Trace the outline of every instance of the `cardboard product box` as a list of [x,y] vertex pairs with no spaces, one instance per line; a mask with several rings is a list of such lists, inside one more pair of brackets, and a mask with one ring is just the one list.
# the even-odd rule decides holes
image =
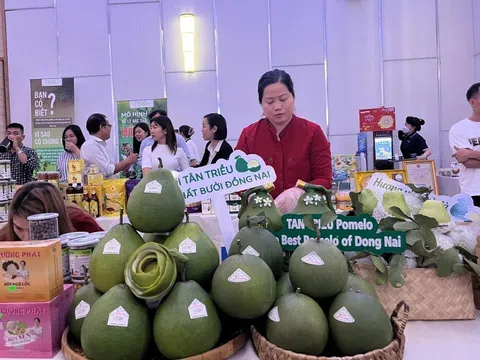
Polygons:
[[0,357],[5,358],[53,358],[61,349],[61,338],[64,331],[67,326],[68,313],[72,303],[74,295],[74,290],[72,285],[64,285],[61,294],[48,302],[10,303],[0,303],[0,331],[4,333],[0,341]]
[[211,203],[211,201],[207,200],[209,201],[202,201],[201,205],[202,209],[202,215],[211,215],[215,214],[213,207]]
[[81,172],[69,172],[68,175],[68,183],[72,183],[72,184],[76,183],[79,184],[83,184],[83,173]]
[[241,207],[240,204],[230,204],[229,207],[229,211],[230,213],[234,213],[234,214],[239,212]]
[[97,174],[93,174],[89,173],[88,175],[87,173],[87,184],[90,185],[103,185],[104,183],[104,175],[99,173]]
[[229,199],[231,201],[236,201],[240,202],[241,200],[241,199],[240,195],[239,195],[235,193],[234,194],[230,194]]
[[125,186],[127,179],[114,179],[110,180],[105,180],[103,186],[105,201],[104,216],[119,217],[120,215],[120,211],[123,207],[125,214],[126,212],[126,186]]
[[84,186],[84,188],[88,193],[90,199],[91,199],[92,193],[94,190],[96,194],[99,201],[99,216],[104,216],[104,211],[105,213],[104,206],[105,208],[104,190],[103,186],[99,185],[88,185]]
[[0,260],[2,265],[1,269],[0,290],[0,303],[25,302],[46,302],[51,300],[60,294],[63,288],[63,268],[61,244],[59,240],[47,240],[43,241],[9,242],[0,242]]
[[68,163],[68,173],[81,173],[84,171],[85,167],[85,163],[83,159],[78,159],[76,160],[69,160]]

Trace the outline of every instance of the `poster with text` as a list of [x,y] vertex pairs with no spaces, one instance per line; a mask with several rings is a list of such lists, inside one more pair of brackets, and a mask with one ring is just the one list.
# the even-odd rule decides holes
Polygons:
[[62,136],[64,128],[74,122],[74,78],[65,78],[61,79],[30,79],[31,95],[32,140],[33,147],[41,158],[41,166],[46,163],[47,165],[47,170],[55,170],[58,156],[63,151]]
[[359,116],[360,132],[390,131],[395,130],[396,123],[395,122],[395,107],[378,107],[380,108],[364,109],[359,110]]
[[[119,142],[119,157],[120,161],[123,160],[133,152],[133,137],[134,135],[133,130],[136,124],[143,122],[148,123],[148,114],[154,109],[167,111],[167,99],[157,99],[153,100],[117,101],[117,111]],[[133,169],[133,168],[128,171],[140,171],[140,169]],[[127,175],[124,171],[123,176]]]

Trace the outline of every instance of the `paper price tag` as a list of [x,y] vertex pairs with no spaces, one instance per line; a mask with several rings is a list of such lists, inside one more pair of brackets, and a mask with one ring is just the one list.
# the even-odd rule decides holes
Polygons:
[[304,263],[316,266],[319,266],[324,265],[324,262],[316,252],[313,251],[301,258],[301,262],[302,260]]
[[162,186],[158,181],[154,180],[148,183],[147,183],[145,188],[144,193],[157,194],[161,194],[162,192]]
[[335,313],[333,317],[338,321],[340,322],[347,323],[353,323],[356,321],[355,320],[351,314],[349,312],[346,307],[342,307]]
[[244,272],[244,271],[239,268],[237,270],[228,277],[228,281],[234,283],[238,283],[247,282],[251,280],[250,276]]
[[208,317],[208,315],[207,310],[205,305],[197,299],[195,298],[189,306],[188,309],[189,315],[191,319],[195,319],[199,318]]
[[248,254],[253,255],[259,257],[260,255],[260,253],[256,251],[253,247],[249,245],[249,246],[242,251],[242,254]]
[[123,307],[119,306],[119,307],[112,311],[109,315],[107,324],[108,326],[123,327],[128,327],[129,318],[129,314],[125,311]]
[[90,305],[86,302],[82,300],[76,307],[75,310],[75,319],[77,320],[83,318],[85,318],[88,314],[90,310]]
[[280,322],[279,311],[278,313],[278,308],[276,305],[273,309],[272,308],[268,314],[268,318],[273,321],[276,322]]
[[115,238],[114,238],[104,244],[103,254],[110,254],[115,255],[120,253],[121,245]]
[[183,254],[192,254],[197,252],[196,247],[196,243],[191,240],[191,239],[187,237],[179,245],[179,252]]

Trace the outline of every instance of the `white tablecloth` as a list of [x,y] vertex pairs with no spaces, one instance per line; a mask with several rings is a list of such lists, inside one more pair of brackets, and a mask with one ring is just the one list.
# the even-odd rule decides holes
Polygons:
[[[407,339],[405,351],[404,360],[430,359],[435,360],[470,359],[478,358],[480,350],[480,311],[477,311],[477,320],[449,321],[413,321],[408,323],[406,330],[406,335]],[[258,359],[252,342],[250,341],[237,353],[228,359],[230,360],[253,360]],[[53,360],[66,360],[61,352]],[[14,360],[8,359],[0,358],[0,360]]]
[[459,182],[459,178],[457,177],[449,177],[438,175],[437,177],[437,181],[439,189],[439,194],[442,195],[453,197],[453,196],[458,194],[461,192]]

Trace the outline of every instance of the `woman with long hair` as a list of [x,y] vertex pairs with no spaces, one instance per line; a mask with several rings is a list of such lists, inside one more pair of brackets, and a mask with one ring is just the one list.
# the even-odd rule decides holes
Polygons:
[[78,125],[69,125],[64,129],[62,137],[62,141],[64,150],[59,156],[57,160],[57,170],[60,174],[60,182],[65,184],[68,180],[68,161],[70,160],[81,159],[80,150],[85,141],[82,131]]
[[102,229],[90,215],[78,206],[72,203],[64,201],[60,192],[56,186],[50,183],[42,182],[30,182],[21,187],[15,194],[9,207],[8,222],[0,231],[0,241],[29,241],[29,223],[27,219],[29,216],[44,213],[58,213],[58,219],[59,235],[76,231],[82,231],[91,232],[102,231]]
[[188,160],[186,154],[182,149],[177,147],[176,134],[171,120],[166,116],[159,116],[151,119],[150,132],[154,142],[152,145],[145,148],[142,155],[142,168],[144,176],[153,169],[157,169],[159,166],[159,158],[161,159],[163,168],[172,171],[181,171],[186,170],[189,166]]
[[187,125],[184,125],[180,126],[178,131],[180,135],[184,138],[188,147],[190,154],[190,166],[194,167],[199,163],[200,159],[197,145],[195,143],[191,138],[194,134],[195,132],[194,128]]
[[150,136],[150,132],[148,124],[143,122],[142,122],[135,124],[133,131],[133,152],[137,154],[141,153],[140,152],[140,147],[143,140],[149,136]]

